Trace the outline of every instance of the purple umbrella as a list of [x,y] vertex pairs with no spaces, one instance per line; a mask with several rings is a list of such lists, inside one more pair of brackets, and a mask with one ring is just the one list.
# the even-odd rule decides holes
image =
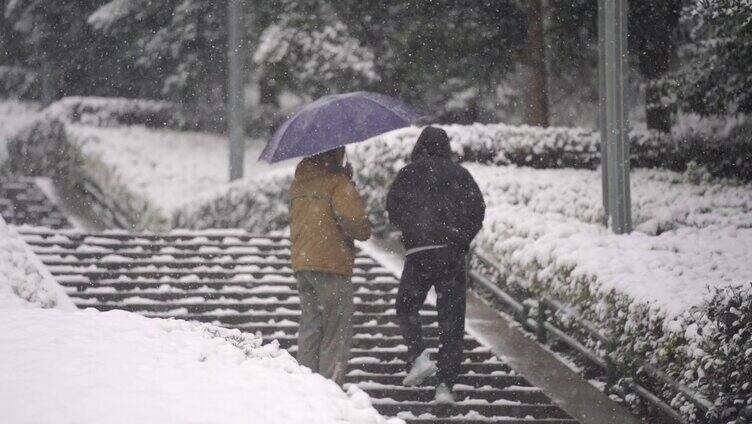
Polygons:
[[267,143],[259,159],[272,163],[292,158],[308,156],[327,151],[342,146],[363,141],[392,130],[409,126],[422,115],[409,105],[397,99],[381,94],[369,92],[354,92],[350,93],[325,96],[306,106],[285,122],[277,131],[271,141]]

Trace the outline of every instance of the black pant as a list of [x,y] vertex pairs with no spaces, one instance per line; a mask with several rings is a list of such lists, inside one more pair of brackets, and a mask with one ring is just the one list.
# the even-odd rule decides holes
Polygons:
[[419,312],[431,287],[436,287],[439,331],[438,374],[439,382],[445,383],[451,387],[455,382],[460,369],[462,358],[466,299],[465,262],[464,253],[448,247],[417,252],[408,256],[404,267],[396,302],[396,312],[398,316],[402,333],[408,348],[408,369],[424,349],[421,322]]

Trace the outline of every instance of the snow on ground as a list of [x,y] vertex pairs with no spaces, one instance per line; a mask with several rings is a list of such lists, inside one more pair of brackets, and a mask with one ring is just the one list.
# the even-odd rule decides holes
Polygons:
[[349,396],[334,383],[299,366],[289,353],[273,344],[261,346],[259,339],[230,330],[176,320],[151,319],[121,311],[99,312],[92,309],[73,312],[13,306],[0,298],[0,373],[3,377],[0,393],[4,421],[16,424],[48,422],[62,423],[280,423],[380,423],[385,421],[371,406],[368,396],[356,388],[350,388]]
[[0,302],[3,296],[8,299],[15,298],[20,304],[24,300],[45,308],[55,307],[67,310],[75,310],[73,303],[61,287],[53,278],[37,257],[21,239],[17,232],[7,225],[0,216]]
[[[83,150],[86,155],[96,157],[114,171],[131,192],[139,194],[168,215],[193,200],[211,195],[226,186],[228,181],[228,142],[226,137],[207,133],[152,129],[141,126],[101,127],[78,125],[69,125],[70,132],[83,141]],[[293,166],[292,162],[272,166],[257,161],[264,142],[258,140],[247,140],[247,148],[245,156],[245,172],[247,177]]]
[[752,263],[749,259],[752,246],[752,187],[704,183],[696,185],[683,182],[681,174],[664,171],[639,169],[632,172],[632,197],[636,231],[628,235],[615,235],[599,224],[602,216],[599,172],[586,170],[537,170],[526,168],[468,165],[485,194],[489,210],[479,242],[497,254],[506,254],[521,266],[535,263],[546,267],[539,277],[544,278],[563,268],[571,268],[574,276],[596,277],[602,289],[622,291],[639,301],[654,302],[670,315],[681,313],[705,300],[709,292],[708,287],[740,284],[752,281]]
[[4,160],[7,155],[6,146],[8,139],[14,135],[24,127],[30,123],[39,116],[39,107],[36,103],[13,101],[15,100],[0,100],[0,163]]

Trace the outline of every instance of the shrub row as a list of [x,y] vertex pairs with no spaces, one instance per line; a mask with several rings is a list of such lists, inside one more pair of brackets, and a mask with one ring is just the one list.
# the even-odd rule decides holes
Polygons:
[[67,122],[87,125],[108,127],[123,125],[141,125],[154,128],[163,128],[182,129],[187,127],[188,123],[180,109],[176,104],[170,102],[138,99],[91,97],[66,97],[49,106],[46,111],[50,116]]
[[[613,341],[612,354],[623,375],[632,377],[661,397],[679,411],[687,423],[705,422],[742,424],[736,419],[744,408],[752,405],[751,367],[752,343],[749,336],[752,331],[752,282],[736,287],[709,288],[710,295],[704,303],[677,315],[669,315],[653,302],[636,300],[624,292],[612,289],[605,289],[597,277],[575,269],[554,251],[547,255],[530,255],[522,252],[531,229],[522,226],[518,229],[502,224],[497,227],[492,218],[484,228],[476,247],[495,260],[498,267],[490,269],[478,262],[471,264],[491,277],[498,285],[522,298],[545,294],[563,300],[579,315],[597,325],[599,330]],[[653,364],[676,380],[715,403],[707,416],[699,411],[690,400],[648,376],[641,368],[646,364]],[[592,338],[569,317],[560,313],[553,317],[566,332],[605,357],[609,347]],[[638,411],[652,408],[631,393],[625,399],[629,405]],[[625,385],[623,391],[630,392]]]
[[226,190],[211,196],[195,201],[176,211],[172,217],[172,227],[177,228],[207,229],[214,228],[241,228],[256,234],[265,234],[286,228],[289,222],[287,200],[287,191],[292,181],[292,174],[288,172],[279,172],[260,178],[240,180],[229,185]]

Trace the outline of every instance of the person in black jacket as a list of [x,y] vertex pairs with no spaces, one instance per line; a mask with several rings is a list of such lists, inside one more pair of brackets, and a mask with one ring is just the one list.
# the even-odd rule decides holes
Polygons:
[[412,153],[411,163],[400,170],[388,193],[387,208],[390,222],[402,232],[402,239],[407,255],[398,293],[396,307],[402,333],[408,347],[408,374],[404,381],[404,385],[419,385],[438,370],[424,349],[419,312],[431,287],[435,287],[439,322],[438,384],[436,388],[436,401],[449,402],[453,401],[452,388],[458,375],[462,357],[466,294],[465,257],[473,239],[482,227],[485,211],[485,203],[477,184],[468,171],[452,161],[448,135],[444,130],[428,126],[420,135]]

